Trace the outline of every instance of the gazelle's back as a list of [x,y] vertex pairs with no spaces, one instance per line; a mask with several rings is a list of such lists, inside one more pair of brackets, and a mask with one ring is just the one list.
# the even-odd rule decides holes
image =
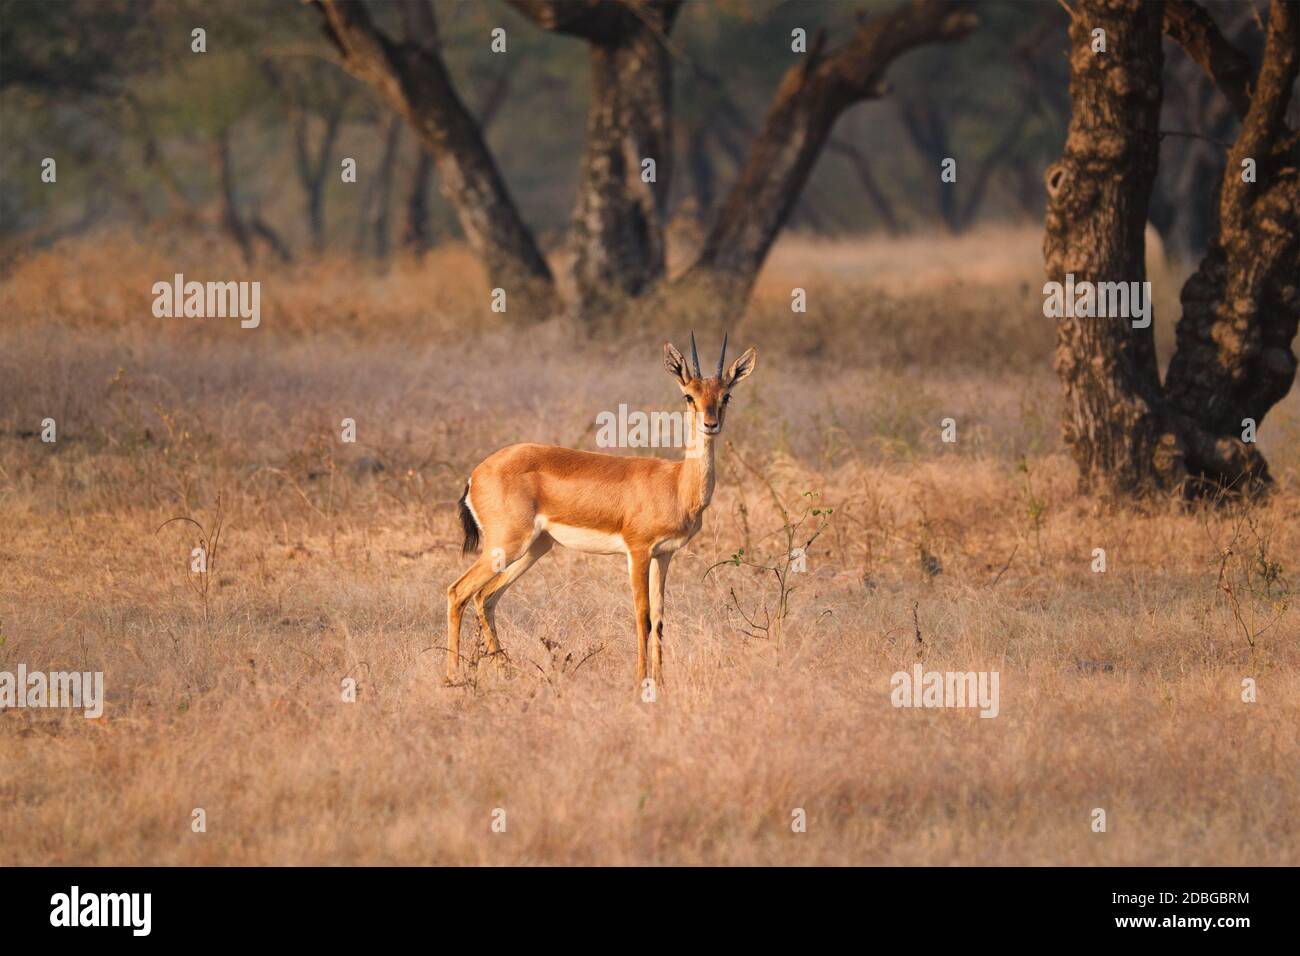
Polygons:
[[613,455],[535,443],[521,443],[503,447],[486,458],[471,473],[476,480],[480,474],[492,473],[503,476],[519,476],[538,473],[606,482],[622,480],[641,473],[656,473],[664,467],[671,467],[679,462],[657,458]]
[[[608,533],[621,533],[633,511],[645,516],[669,510],[676,500],[660,502],[663,476],[680,468],[680,463],[662,459],[611,455],[531,443],[508,446],[489,456],[473,471],[470,484],[471,505],[477,512],[504,508],[517,521],[525,508],[543,516],[548,523],[589,527]],[[672,515],[665,513],[663,517],[671,521]]]

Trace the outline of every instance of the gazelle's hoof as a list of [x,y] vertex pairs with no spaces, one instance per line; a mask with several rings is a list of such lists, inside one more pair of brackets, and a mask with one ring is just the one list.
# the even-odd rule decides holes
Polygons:
[[491,673],[500,679],[508,680],[520,673],[519,667],[503,648],[485,655],[481,662],[488,667]]

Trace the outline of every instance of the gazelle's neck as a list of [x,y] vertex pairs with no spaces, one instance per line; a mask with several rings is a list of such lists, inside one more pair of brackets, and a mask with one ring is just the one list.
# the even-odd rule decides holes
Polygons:
[[679,495],[687,510],[693,513],[701,512],[709,505],[714,488],[715,472],[715,436],[705,433],[698,423],[698,416],[693,416],[680,478]]

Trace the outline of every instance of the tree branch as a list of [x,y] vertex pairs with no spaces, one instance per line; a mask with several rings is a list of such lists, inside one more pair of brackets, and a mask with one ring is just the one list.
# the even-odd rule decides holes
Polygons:
[[915,0],[879,17],[863,22],[844,45],[828,51],[815,44],[816,52],[786,72],[746,162],[689,274],[709,273],[735,286],[741,304],[804,186],[839,114],[853,103],[885,93],[884,72],[901,55],[926,43],[956,41],[968,35],[980,22],[968,5],[947,0]]
[[1254,92],[1243,120],[1243,129],[1235,151],[1242,151],[1248,156],[1264,150],[1268,144],[1279,141],[1286,131],[1285,117],[1300,67],[1300,6],[1287,0],[1273,0],[1270,10],[1264,57]]
[[454,209],[468,243],[484,260],[492,284],[505,288],[531,287],[529,295],[511,297],[512,304],[522,302],[529,313],[541,317],[549,311],[554,288],[550,270],[529,228],[525,225],[483,138],[482,131],[458,95],[434,42],[428,31],[433,12],[428,7],[412,12],[409,23],[423,22],[422,40],[397,44],[377,28],[359,0],[314,0],[313,4],[322,15],[325,34],[338,51],[346,70],[376,90],[396,112],[408,120],[437,166],[439,188]]
[[1193,0],[1166,0],[1164,5],[1163,31],[1182,46],[1191,59],[1199,65],[1215,85],[1231,103],[1239,118],[1244,118],[1250,106],[1252,69],[1248,58],[1227,40],[1209,14]]

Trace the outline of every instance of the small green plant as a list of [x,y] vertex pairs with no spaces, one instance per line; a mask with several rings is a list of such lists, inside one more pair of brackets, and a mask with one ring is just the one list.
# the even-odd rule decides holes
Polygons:
[[705,580],[717,569],[728,566],[747,567],[771,576],[773,592],[764,595],[759,606],[749,613],[745,611],[734,587],[729,587],[730,608],[740,616],[744,623],[743,630],[747,637],[772,639],[779,649],[782,645],[783,623],[788,613],[790,597],[797,588],[791,583],[791,574],[803,572],[808,550],[828,527],[835,508],[817,505],[818,492],[809,490],[801,493],[802,511],[796,515],[792,514],[767,476],[737,453],[729,442],[728,448],[746,469],[756,476],[765,487],[782,521],[781,527],[765,537],[778,537],[784,545],[783,553],[759,557],[742,546],[727,558],[709,567],[703,576]]
[[223,496],[218,492],[216,503],[216,510],[210,530],[194,518],[187,516],[177,516],[164,521],[156,530],[156,534],[174,522],[186,522],[195,526],[199,530],[198,549],[202,549],[203,566],[201,571],[190,570],[186,576],[186,584],[199,598],[202,608],[205,627],[209,624],[210,614],[210,583],[216,571],[220,542],[224,521]]
[[1029,520],[1040,567],[1044,562],[1042,543],[1042,532],[1049,504],[1035,492],[1032,481],[1032,471],[1027,457],[1021,457],[1016,469],[1024,475],[1023,498],[1025,506],[1025,513]]
[[1277,624],[1290,609],[1292,593],[1285,579],[1285,569],[1281,562],[1273,559],[1270,552],[1270,533],[1261,531],[1252,503],[1239,502],[1230,506],[1226,517],[1211,522],[1212,513],[1217,518],[1224,506],[1225,494],[1221,494],[1214,504],[1202,511],[1202,525],[1214,551],[1217,564],[1215,589],[1223,594],[1234,620],[1248,647],[1249,656],[1253,660],[1258,649],[1258,639]]

